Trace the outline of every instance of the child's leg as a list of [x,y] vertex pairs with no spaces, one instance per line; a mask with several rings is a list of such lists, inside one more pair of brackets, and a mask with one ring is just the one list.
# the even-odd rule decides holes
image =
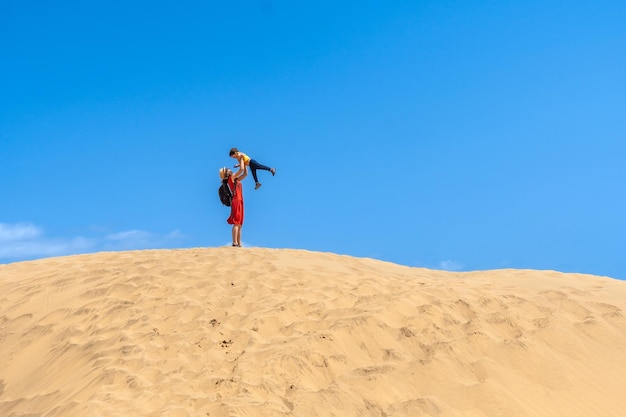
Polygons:
[[258,183],[257,175],[256,170],[257,168],[254,166],[253,165],[251,160],[250,163],[249,167],[252,174],[253,178],[256,184],[257,183]]
[[256,183],[257,181],[258,183],[256,172],[257,169],[271,171],[271,168],[266,166],[259,163],[255,160],[251,159],[249,163],[249,166],[252,172],[253,177]]
[[253,164],[255,169],[258,169],[270,171],[271,168],[261,164],[256,161],[257,160],[252,159],[251,161],[250,159],[250,167],[253,167]]

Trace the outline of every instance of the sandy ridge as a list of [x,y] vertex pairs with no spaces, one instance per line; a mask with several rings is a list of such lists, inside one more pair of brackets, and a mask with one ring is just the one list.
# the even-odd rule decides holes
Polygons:
[[455,273],[406,267],[376,260],[297,250],[249,248],[194,249],[143,251],[92,254],[0,265],[0,416],[330,416],[622,416],[626,401],[621,389],[626,380],[626,283],[603,277],[547,271],[508,270]]

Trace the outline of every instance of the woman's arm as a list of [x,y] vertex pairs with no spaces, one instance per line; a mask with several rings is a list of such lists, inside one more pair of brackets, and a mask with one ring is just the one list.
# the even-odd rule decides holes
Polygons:
[[245,166],[245,164],[243,164],[243,160],[242,159],[243,170],[243,172],[241,168],[235,175],[234,173],[234,178],[239,181],[241,181],[247,176],[248,172]]
[[247,172],[245,171],[235,179],[238,181],[242,181],[247,175]]
[[244,158],[238,155],[238,159],[237,157],[238,163],[233,167],[238,167],[239,169],[238,171],[234,173],[235,178],[236,178],[241,175],[242,171],[246,170],[245,169],[245,164],[243,159]]

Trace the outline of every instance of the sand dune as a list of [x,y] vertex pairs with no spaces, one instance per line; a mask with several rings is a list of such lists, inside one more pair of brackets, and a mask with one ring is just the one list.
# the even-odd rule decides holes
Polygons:
[[513,270],[455,273],[412,268],[374,260],[296,250],[229,248],[139,251],[74,256],[0,265],[0,416],[91,416],[436,416],[621,417],[626,415],[626,317],[626,282],[594,276],[543,271]]

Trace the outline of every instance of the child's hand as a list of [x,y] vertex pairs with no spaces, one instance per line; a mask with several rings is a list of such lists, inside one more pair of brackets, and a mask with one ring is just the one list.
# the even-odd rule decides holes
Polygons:
[[234,168],[238,168],[240,165],[239,164],[235,164],[234,167]]

